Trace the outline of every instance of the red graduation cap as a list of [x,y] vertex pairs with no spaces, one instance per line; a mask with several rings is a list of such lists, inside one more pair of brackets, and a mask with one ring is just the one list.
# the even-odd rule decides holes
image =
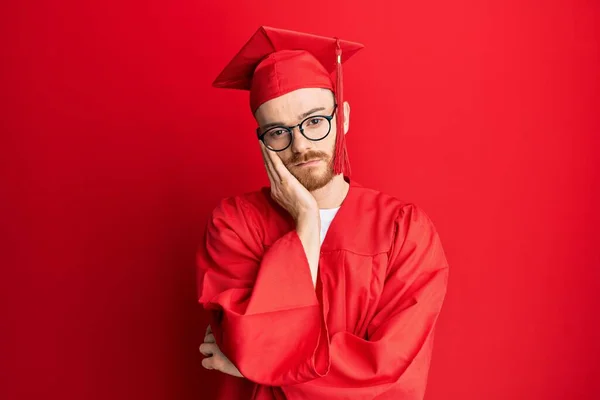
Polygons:
[[[350,167],[345,143],[343,105],[343,83],[342,64],[363,47],[363,45],[334,38],[262,26],[257,31],[222,71],[213,83],[213,87],[250,90],[250,103],[253,114],[264,102],[301,88],[327,88],[335,93],[337,108],[337,127],[336,146],[334,158],[334,170],[336,174],[342,173],[350,177]],[[336,70],[335,86],[330,75]]]

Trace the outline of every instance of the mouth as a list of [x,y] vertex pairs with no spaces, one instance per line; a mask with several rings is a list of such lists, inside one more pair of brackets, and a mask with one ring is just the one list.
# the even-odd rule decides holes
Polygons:
[[319,159],[314,159],[316,160],[312,160],[296,164],[294,165],[297,167],[313,166],[318,164],[321,160]]

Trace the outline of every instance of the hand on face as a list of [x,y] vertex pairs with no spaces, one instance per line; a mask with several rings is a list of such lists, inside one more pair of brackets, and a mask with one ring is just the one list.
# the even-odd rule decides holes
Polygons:
[[273,152],[268,150],[262,142],[259,142],[265,165],[271,186],[271,195],[283,208],[287,210],[296,222],[302,215],[309,214],[318,214],[318,206],[316,200],[312,195],[289,171],[284,165],[278,155]]

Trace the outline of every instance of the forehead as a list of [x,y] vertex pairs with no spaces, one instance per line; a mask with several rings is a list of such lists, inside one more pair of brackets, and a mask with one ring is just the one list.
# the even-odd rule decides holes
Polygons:
[[314,88],[303,88],[288,93],[266,102],[259,107],[255,113],[255,117],[260,126],[271,123],[275,121],[287,123],[292,123],[297,120],[299,116],[308,111],[315,108],[322,107],[328,109],[332,107],[334,102],[334,97],[332,92],[328,89]]

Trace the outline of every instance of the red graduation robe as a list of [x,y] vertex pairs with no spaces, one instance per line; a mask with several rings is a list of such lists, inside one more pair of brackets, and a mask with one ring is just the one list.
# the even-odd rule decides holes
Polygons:
[[246,378],[225,377],[227,384],[223,389],[222,399],[357,399],[423,399],[429,369],[435,325],[446,293],[448,266],[436,229],[426,214],[417,206],[361,186],[352,181],[348,194],[330,227],[321,248],[316,291],[313,285],[308,262],[291,217],[270,198],[269,188],[223,200],[213,213],[208,223],[204,242],[197,255],[199,301],[212,315],[212,326],[218,346]]

